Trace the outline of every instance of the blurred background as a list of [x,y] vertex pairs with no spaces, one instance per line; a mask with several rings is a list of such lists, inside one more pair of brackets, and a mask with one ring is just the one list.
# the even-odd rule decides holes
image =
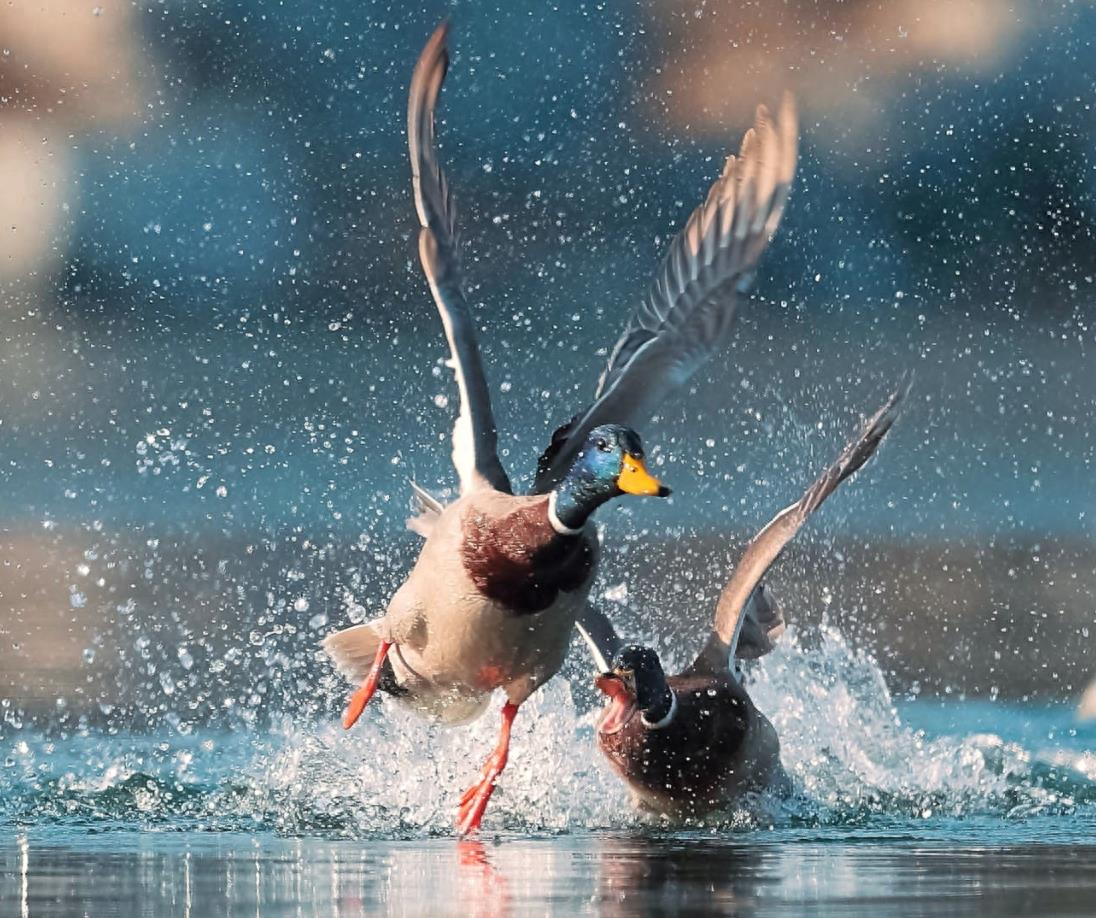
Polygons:
[[598,592],[626,631],[663,645],[671,629],[697,639],[742,541],[797,495],[908,368],[917,373],[910,405],[875,461],[825,507],[770,578],[803,638],[828,623],[879,660],[895,693],[1076,702],[1096,670],[1096,441],[1096,213],[1096,3],[992,0],[660,0],[594,3],[156,2],[41,0],[0,7],[0,508],[0,713],[7,724],[247,721],[310,703],[324,665],[315,650],[326,631],[378,614],[414,555],[416,538],[405,531],[410,475],[438,492],[452,486],[448,440],[456,400],[440,327],[417,261],[404,132],[405,93],[418,50],[441,17],[452,17],[454,60],[439,112],[442,153],[459,205],[466,267],[511,475],[526,485],[550,432],[586,403],[608,351],[668,245],[751,122],[753,107],[794,89],[802,119],[801,167],[790,203],[729,349],[643,431],[650,451],[676,495],[668,502],[619,502],[601,515],[608,555]]

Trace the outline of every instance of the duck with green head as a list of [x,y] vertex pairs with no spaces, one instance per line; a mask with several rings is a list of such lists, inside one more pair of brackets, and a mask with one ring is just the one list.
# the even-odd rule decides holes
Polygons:
[[600,505],[623,494],[665,496],[670,491],[647,472],[639,438],[630,428],[603,424],[592,431],[565,478],[547,495],[516,496],[491,488],[477,488],[441,509],[432,520],[429,533],[414,567],[381,619],[331,635],[324,646],[344,670],[366,677],[350,703],[343,723],[350,728],[381,683],[402,701],[445,724],[461,723],[480,715],[496,688],[505,692],[503,736],[482,777],[462,802],[469,823],[477,822],[508,757],[509,727],[520,705],[562,666],[575,622],[584,607],[597,566],[599,542],[589,520]]
[[408,111],[408,135],[415,202],[420,224],[419,256],[447,337],[461,408],[454,427],[452,457],[460,482],[460,498],[446,506],[415,485],[420,512],[408,525],[425,538],[420,555],[382,617],[328,636],[323,645],[343,674],[360,683],[343,722],[349,729],[378,688],[445,723],[460,723],[481,714],[496,688],[506,693],[500,738],[480,777],[462,797],[456,825],[462,834],[476,830],[508,757],[510,728],[520,704],[561,667],[576,620],[591,621],[587,597],[598,563],[598,540],[589,518],[605,502],[623,494],[664,496],[670,492],[647,471],[640,438],[635,432],[669,392],[682,385],[727,341],[739,295],[744,292],[783,209],[795,161],[795,115],[787,98],[778,125],[762,110],[737,162],[732,156],[709,194],[671,245],[665,264],[613,350],[592,404],[557,431],[541,458],[531,495],[515,495],[497,454],[497,434],[474,322],[462,289],[454,205],[435,148],[435,108],[448,65],[447,24],[440,25],[427,43],[412,75]]

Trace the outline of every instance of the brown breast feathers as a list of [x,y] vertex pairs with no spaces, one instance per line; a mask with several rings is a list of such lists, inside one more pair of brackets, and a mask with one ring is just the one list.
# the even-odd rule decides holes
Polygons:
[[597,538],[584,532],[578,536],[562,536],[553,529],[548,518],[548,499],[526,504],[503,517],[492,517],[470,509],[463,521],[464,538],[461,549],[462,559],[466,570],[481,594],[510,608],[518,615],[540,612],[552,605],[560,592],[571,592],[583,586],[591,577],[597,558]]
[[699,815],[718,807],[727,789],[747,776],[733,774],[739,763],[739,752],[750,723],[751,705],[744,693],[728,679],[688,676],[671,676],[668,681],[677,698],[678,707],[674,721],[660,730],[647,729],[638,713],[618,734],[598,734],[598,742],[610,762],[626,782],[638,790],[667,801],[676,809],[690,814]]

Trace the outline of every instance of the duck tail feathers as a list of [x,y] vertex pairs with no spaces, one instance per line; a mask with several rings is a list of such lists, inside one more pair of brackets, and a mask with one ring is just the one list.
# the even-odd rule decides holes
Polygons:
[[362,681],[371,670],[381,638],[375,629],[377,621],[356,625],[328,635],[322,643],[322,647],[342,675],[352,682],[357,683]]

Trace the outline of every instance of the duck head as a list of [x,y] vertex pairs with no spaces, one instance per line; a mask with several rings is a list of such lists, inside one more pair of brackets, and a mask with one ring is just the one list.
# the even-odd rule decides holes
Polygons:
[[658,655],[653,649],[637,645],[623,647],[613,661],[611,671],[597,675],[595,685],[610,699],[598,725],[599,733],[609,735],[620,732],[639,712],[646,727],[655,729],[666,726],[672,721],[676,708],[676,699],[668,683]]
[[644,463],[644,451],[638,434],[630,428],[613,424],[606,424],[593,428],[564,478],[550,494],[550,516],[557,531],[568,533],[581,530],[590,514],[609,499],[624,494],[646,495],[664,497],[672,492],[648,472]]

